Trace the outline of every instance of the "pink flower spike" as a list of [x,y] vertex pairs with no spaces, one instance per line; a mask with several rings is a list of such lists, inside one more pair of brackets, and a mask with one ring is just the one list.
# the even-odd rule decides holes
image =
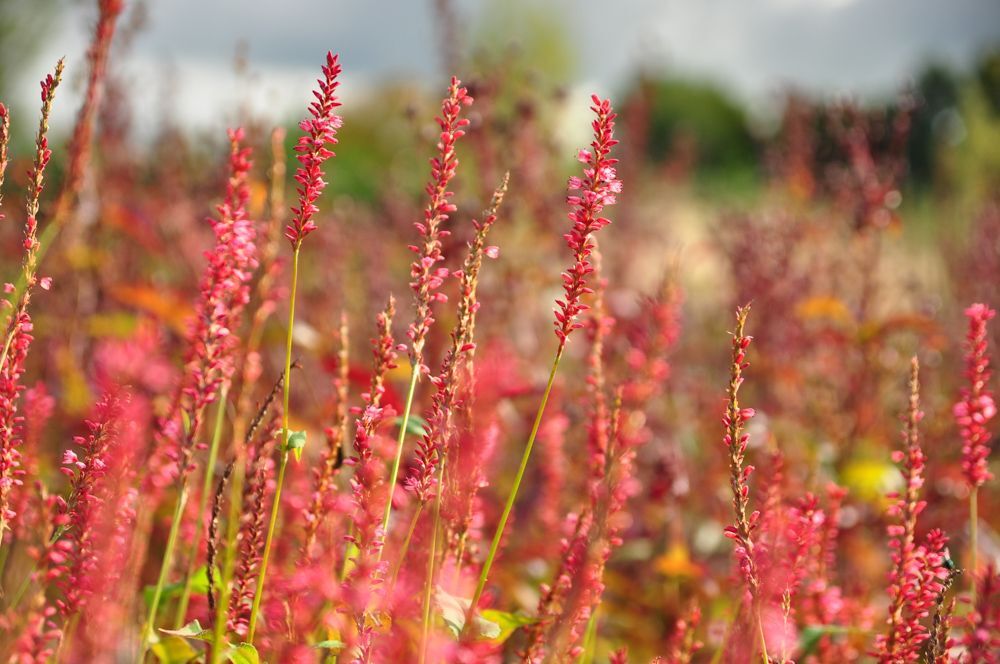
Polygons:
[[456,77],[452,77],[448,96],[442,101],[441,112],[436,121],[441,130],[436,154],[431,160],[431,179],[424,190],[431,196],[420,221],[413,224],[421,238],[420,245],[410,248],[419,255],[411,265],[411,286],[416,304],[416,316],[407,333],[411,341],[409,353],[411,364],[416,367],[423,366],[423,350],[427,335],[434,321],[432,304],[443,301],[437,292],[447,274],[447,270],[437,265],[445,259],[442,250],[442,240],[449,233],[441,227],[457,208],[450,199],[453,194],[448,188],[455,175],[459,162],[456,151],[457,142],[465,133],[469,120],[461,116],[462,107],[470,105],[474,100]]
[[578,152],[576,159],[587,166],[583,169],[583,177],[574,176],[569,179],[567,203],[572,208],[568,216],[573,223],[571,231],[563,236],[574,255],[575,263],[563,275],[565,298],[557,301],[558,309],[554,323],[555,331],[562,348],[566,343],[571,332],[581,327],[576,320],[578,315],[587,310],[587,306],[582,302],[583,295],[593,292],[587,285],[589,275],[595,270],[589,261],[595,245],[592,235],[611,222],[599,216],[604,207],[615,203],[613,192],[621,192],[621,183],[615,177],[614,167],[618,160],[609,157],[610,151],[618,142],[613,136],[616,115],[612,110],[610,102],[592,95],[592,110],[597,116],[593,123],[595,135],[590,150],[583,149]]
[[293,219],[286,229],[285,236],[291,242],[293,249],[297,250],[306,236],[317,228],[313,218],[318,209],[315,203],[326,186],[322,166],[325,161],[336,154],[327,147],[337,143],[336,133],[343,121],[334,111],[341,105],[337,96],[338,78],[342,70],[338,56],[329,51],[323,69],[323,78],[318,80],[318,90],[313,93],[317,100],[310,104],[309,111],[312,117],[302,120],[300,127],[304,133],[295,147],[300,165],[294,177],[297,183],[298,203],[291,208]]
[[996,312],[985,304],[975,303],[965,310],[969,325],[965,345],[966,378],[968,382],[961,390],[960,399],[952,408],[962,441],[962,466],[966,481],[971,489],[980,486],[992,477],[987,465],[991,436],[987,424],[997,413],[993,395],[988,386],[991,375],[987,330],[987,323],[996,316]]

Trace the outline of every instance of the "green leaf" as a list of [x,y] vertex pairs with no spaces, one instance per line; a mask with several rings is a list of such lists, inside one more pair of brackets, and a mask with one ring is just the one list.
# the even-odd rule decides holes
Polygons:
[[847,634],[858,630],[847,627],[836,625],[810,625],[802,628],[799,635],[799,645],[800,653],[803,658],[812,653],[815,649],[823,636],[842,634]]
[[161,664],[186,664],[194,660],[198,657],[198,653],[187,640],[178,636],[169,636],[159,639],[151,645],[151,650]]
[[191,423],[190,418],[187,412],[183,409],[181,409],[181,414],[183,430],[186,436],[190,434],[191,427]]
[[491,642],[499,644],[507,640],[516,629],[528,625],[536,623],[537,619],[526,615],[507,612],[491,609],[481,611],[481,615],[484,620],[499,626],[500,630],[500,634],[496,637],[490,639]]
[[[465,626],[466,618],[472,600],[451,595],[438,586],[435,592],[435,603],[445,624],[457,639],[460,636]],[[479,613],[474,617],[473,628],[473,636],[478,640],[484,640],[493,641],[501,637],[502,631],[500,625],[485,618]]]
[[321,649],[337,650],[338,651],[343,649],[346,645],[345,643],[339,640],[333,639],[329,639],[317,643],[313,645],[314,648]]
[[[427,427],[427,422],[421,416],[412,413],[407,421],[406,429],[406,433],[415,435],[419,437],[426,435]],[[394,423],[398,428],[402,423],[403,419],[401,416],[394,419]]]
[[[193,572],[191,580],[191,594],[206,595],[209,587],[208,583],[207,566],[201,566]],[[162,588],[160,601],[161,603],[166,600],[178,597],[183,593],[184,585],[183,580],[175,583],[167,584]],[[151,605],[155,591],[155,585],[144,586],[143,594],[144,600],[147,607]],[[216,578],[220,578],[217,573]]]
[[305,431],[290,431],[287,438],[286,451],[292,452],[297,462],[301,460],[302,451],[305,446],[307,435]]
[[237,664],[261,664],[258,653],[253,645],[249,643],[243,643],[230,649],[226,652],[227,661]]
[[181,628],[176,630],[160,629],[162,633],[174,636],[210,642],[213,640],[213,634],[211,630],[205,629],[201,626],[198,620],[196,619]]

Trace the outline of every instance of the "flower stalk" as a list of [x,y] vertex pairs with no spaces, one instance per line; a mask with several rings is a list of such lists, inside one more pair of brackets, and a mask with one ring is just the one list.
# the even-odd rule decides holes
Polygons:
[[285,237],[290,241],[293,253],[284,367],[282,429],[278,473],[262,559],[257,578],[247,638],[247,642],[253,644],[280,507],[280,500],[290,452],[289,410],[291,389],[292,352],[301,245],[306,236],[317,228],[313,218],[318,210],[316,203],[326,184],[323,178],[323,162],[336,155],[327,146],[337,144],[336,134],[342,123],[342,118],[334,112],[341,105],[337,97],[338,77],[342,70],[337,56],[328,51],[322,70],[324,77],[319,79],[315,102],[310,105],[310,117],[299,123],[303,134],[295,147],[300,165],[295,175],[298,197],[297,206],[292,208],[293,219],[286,229]]
[[571,192],[566,201],[571,207],[569,217],[573,224],[571,231],[564,236],[575,260],[570,269],[562,275],[565,298],[556,301],[554,326],[558,344],[546,384],[518,467],[472,597],[463,630],[467,632],[477,609],[519,491],[555,380],[556,374],[570,335],[576,329],[584,326],[576,318],[589,308],[581,299],[594,291],[587,285],[588,277],[595,271],[589,259],[595,247],[592,235],[610,223],[609,219],[599,216],[605,206],[614,204],[622,186],[615,169],[616,159],[609,157],[611,149],[619,142],[612,137],[616,116],[608,99],[603,100],[593,95],[591,109],[596,116],[592,124],[594,135],[590,150],[580,150],[576,158],[584,165],[582,177],[570,177],[567,188]]
[[436,120],[441,130],[437,147],[437,154],[431,160],[431,179],[426,188],[430,198],[421,220],[415,224],[423,244],[408,247],[419,256],[412,264],[410,286],[414,293],[416,316],[408,331],[410,342],[409,354],[411,374],[398,433],[395,452],[387,484],[388,493],[382,523],[383,533],[388,530],[395,488],[399,473],[406,435],[417,385],[421,375],[430,372],[424,362],[424,346],[433,321],[433,303],[446,300],[446,296],[438,291],[450,272],[437,264],[443,261],[442,242],[451,233],[440,227],[457,208],[451,201],[453,194],[448,188],[456,173],[458,162],[456,150],[457,141],[464,136],[469,120],[461,117],[462,108],[472,104],[473,99],[457,78],[452,77],[448,96],[442,102],[441,114]]

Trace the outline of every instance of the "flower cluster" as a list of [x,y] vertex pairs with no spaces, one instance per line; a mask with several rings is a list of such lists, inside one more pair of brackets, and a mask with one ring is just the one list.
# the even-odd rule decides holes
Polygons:
[[[3,187],[8,161],[8,156],[10,133],[10,113],[6,106],[0,102],[0,203],[2,203],[3,191]],[[4,214],[0,210],[0,220],[3,220]]]
[[366,403],[358,414],[354,440],[355,455],[346,461],[355,470],[350,482],[352,490],[351,534],[345,536],[345,540],[357,549],[354,570],[349,587],[354,620],[359,632],[359,649],[367,653],[371,646],[372,628],[368,618],[368,604],[374,593],[380,592],[385,564],[378,560],[385,540],[381,524],[382,506],[380,501],[384,470],[382,459],[376,456],[373,446],[380,427],[391,414],[391,409],[383,404],[387,372],[395,368],[398,348],[394,341],[391,330],[395,307],[394,299],[390,296],[386,307],[377,317],[377,337],[372,340],[373,352],[373,370],[369,390],[361,396]]
[[54,74],[49,74],[41,83],[41,95],[42,107],[40,123],[36,139],[36,153],[33,167],[31,171],[26,207],[25,237],[23,242],[24,258],[23,274],[28,285],[34,285],[39,245],[37,238],[37,220],[44,183],[45,171],[52,153],[48,146],[48,124],[55,92],[61,81],[65,62],[61,59],[57,64]]
[[985,304],[976,303],[964,310],[970,324],[966,339],[966,377],[969,385],[961,390],[961,398],[952,408],[962,439],[962,468],[969,486],[976,489],[992,477],[987,466],[991,437],[987,427],[988,422],[996,416],[997,410],[993,395],[988,386],[991,373],[988,349],[987,324],[997,313]]
[[248,176],[251,166],[250,149],[241,146],[245,134],[241,128],[229,132],[230,146],[229,167],[230,173],[223,202],[217,207],[218,219],[210,219],[216,242],[215,247],[205,254],[208,263],[203,274],[200,286],[200,295],[192,328],[187,382],[183,389],[183,410],[187,419],[183,442],[171,452],[179,473],[185,475],[192,470],[191,459],[207,405],[216,401],[220,392],[232,379],[242,311],[249,300],[250,281],[257,266],[255,228],[247,213],[249,194]]
[[670,375],[670,367],[666,357],[666,351],[673,347],[679,337],[681,320],[680,312],[683,300],[675,275],[667,274],[662,280],[657,293],[651,297],[645,297],[642,304],[642,315],[625,328],[631,344],[625,355],[625,360],[630,370],[630,376],[624,387],[624,397],[627,403],[642,402],[663,388]]
[[320,463],[313,473],[314,478],[313,491],[308,508],[304,512],[306,533],[303,551],[307,558],[311,556],[317,533],[330,507],[335,490],[335,478],[344,461],[343,445],[346,438],[348,422],[348,378],[349,364],[348,341],[349,331],[346,314],[342,314],[338,334],[337,373],[334,379],[334,424],[324,430],[327,446],[323,451]]
[[452,343],[443,360],[440,373],[431,380],[435,387],[427,429],[417,446],[414,465],[406,484],[421,503],[426,503],[433,497],[436,483],[435,471],[451,438],[453,412],[459,397],[459,381],[464,357],[475,350],[473,338],[476,314],[479,308],[477,297],[479,271],[487,248],[485,244],[486,238],[496,219],[507,185],[506,177],[494,194],[490,206],[484,213],[482,222],[474,220],[475,236],[469,243],[469,250],[461,271],[455,273],[460,280],[460,297],[457,309],[458,322],[451,335]]
[[961,645],[965,648],[969,657],[968,661],[989,664],[997,664],[1000,660],[1000,572],[994,564],[986,567],[974,581],[977,585],[976,601],[970,612],[965,616],[966,628],[965,634],[960,640]]
[[433,323],[432,303],[446,299],[438,290],[448,275],[448,269],[437,266],[443,259],[441,247],[443,239],[450,233],[440,227],[457,208],[451,201],[453,194],[448,188],[459,163],[456,151],[456,143],[464,134],[470,120],[461,117],[462,108],[472,104],[473,99],[457,78],[452,77],[448,96],[442,101],[441,114],[436,119],[441,131],[437,145],[437,153],[431,160],[431,178],[425,190],[430,198],[423,214],[423,219],[414,224],[423,243],[419,246],[413,244],[408,248],[419,256],[411,264],[411,279],[410,286],[414,293],[416,306],[416,317],[407,332],[411,342],[410,359],[415,370],[428,371],[423,362],[423,349],[429,329]]
[[[51,157],[51,151],[48,147],[48,124],[55,92],[61,80],[64,65],[61,59],[57,64],[54,74],[49,74],[41,83],[41,116],[36,142],[36,150],[28,188],[21,274],[25,284],[11,313],[5,330],[3,351],[0,355],[0,543],[14,514],[11,508],[11,495],[15,487],[21,485],[19,444],[21,420],[17,413],[19,396],[23,388],[20,381],[31,342],[33,326],[28,309],[32,288],[36,281],[38,243],[37,236],[37,219],[46,168]],[[5,108],[3,123],[5,146],[7,131],[7,116]],[[15,289],[10,286],[6,291],[11,292]]]
[[245,489],[243,503],[246,507],[240,527],[239,551],[229,606],[228,622],[229,628],[239,635],[245,635],[248,630],[257,574],[260,567],[266,532],[267,498],[269,486],[273,482],[274,464],[272,457],[280,436],[281,412],[276,412],[261,435],[248,459],[247,476],[249,480]]
[[58,205],[57,216],[60,222],[66,221],[61,217],[69,211],[65,206],[70,205],[81,186],[89,155],[93,120],[99,105],[101,88],[105,75],[107,61],[118,18],[124,8],[124,0],[99,0],[98,5],[99,15],[87,56],[90,67],[83,102],[78,112],[73,134],[69,142],[68,151],[69,160],[66,177]]
[[[41,468],[39,462],[43,434],[55,410],[56,399],[49,394],[44,382],[40,381],[23,392],[23,426],[20,431],[21,435],[21,464],[18,470],[21,486],[32,487],[39,481]],[[34,525],[37,508],[33,491],[19,491],[12,497],[11,510],[15,513],[10,525],[14,537],[23,537],[29,533]]]
[[592,125],[594,136],[590,150],[580,150],[576,158],[584,165],[583,178],[575,176],[569,179],[568,189],[571,193],[566,200],[572,209],[568,216],[574,226],[564,237],[575,258],[575,264],[562,275],[565,297],[557,302],[555,329],[561,347],[566,344],[569,334],[583,325],[575,319],[588,308],[581,300],[582,296],[593,291],[586,285],[593,268],[589,260],[595,246],[591,235],[610,223],[610,219],[599,216],[605,206],[613,205],[622,189],[621,181],[617,179],[615,165],[618,160],[609,157],[610,151],[618,142],[613,136],[616,115],[612,110],[609,99],[602,100],[594,94],[591,109],[597,116]]
[[560,540],[561,552],[559,566],[552,582],[541,586],[539,602],[536,611],[536,622],[526,630],[528,646],[522,654],[523,661],[538,664],[544,660],[550,633],[559,627],[559,619],[567,608],[569,594],[573,584],[587,565],[589,551],[588,546],[589,535],[593,525],[593,514],[586,511],[579,514],[573,513],[568,514],[564,524],[567,534]]
[[725,528],[725,535],[736,543],[736,554],[747,591],[754,599],[758,596],[760,577],[755,557],[753,534],[760,517],[759,510],[748,514],[750,490],[748,480],[755,468],[751,465],[743,465],[749,436],[744,430],[745,425],[755,414],[754,408],[740,408],[738,394],[744,379],[742,373],[749,365],[746,359],[746,352],[752,340],[744,331],[749,309],[749,305],[737,309],[737,323],[732,342],[732,357],[727,408],[722,420],[725,430],[724,441],[729,457],[730,482],[736,519],[735,524]]
[[920,499],[920,490],[923,486],[926,458],[920,444],[919,423],[924,416],[920,408],[919,385],[919,364],[915,356],[911,363],[909,403],[903,433],[904,449],[893,452],[893,461],[902,464],[901,472],[904,480],[903,492],[889,495],[897,501],[889,508],[889,515],[897,522],[887,527],[893,565],[889,575],[889,601],[888,634],[880,635],[876,641],[876,656],[886,664],[917,659],[931,634],[921,621],[929,616],[944,588],[944,580],[950,576],[945,565],[947,538],[941,531],[935,529],[928,533],[924,542],[918,542],[916,536],[917,518],[926,506],[926,501]]
[[64,513],[57,517],[56,524],[63,533],[48,553],[49,572],[46,579],[56,582],[63,596],[55,604],[64,618],[69,618],[81,610],[99,581],[98,567],[99,553],[96,540],[101,534],[95,530],[100,526],[98,510],[102,509],[107,489],[101,486],[105,477],[122,454],[117,450],[119,421],[123,408],[121,398],[109,393],[96,404],[94,418],[86,422],[87,435],[74,437],[74,443],[80,448],[81,454],[73,450],[65,450],[60,471],[69,478],[71,489]]
[[294,176],[297,183],[298,203],[292,208],[293,218],[286,228],[285,236],[290,242],[293,249],[297,250],[306,236],[317,228],[313,218],[318,210],[316,202],[326,185],[323,175],[322,164],[335,154],[327,146],[337,144],[336,133],[342,125],[342,118],[334,112],[341,105],[336,94],[340,83],[336,80],[342,71],[338,56],[328,51],[326,58],[326,63],[322,68],[324,77],[317,81],[319,89],[313,92],[316,100],[311,103],[309,109],[311,117],[301,121],[299,127],[304,133],[295,147],[300,165]]
[[23,387],[21,380],[24,370],[24,365],[32,339],[33,326],[29,314],[25,311],[15,313],[8,327],[11,340],[10,347],[0,371],[0,540],[2,540],[4,531],[16,515],[11,506],[11,498],[14,488],[22,484],[21,471],[21,455],[18,447],[21,438],[22,418],[18,414],[18,403]]
[[668,659],[658,658],[654,659],[652,664],[690,664],[695,653],[703,647],[702,643],[695,638],[696,631],[701,621],[701,611],[697,604],[692,604],[685,613],[677,619],[669,643],[669,654]]

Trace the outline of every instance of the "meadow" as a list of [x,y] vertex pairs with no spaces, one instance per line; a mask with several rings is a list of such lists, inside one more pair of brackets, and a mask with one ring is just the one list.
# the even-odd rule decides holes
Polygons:
[[[0,660],[14,662],[324,662],[975,663],[1000,661],[1000,493],[997,482],[994,354],[1000,341],[1000,85],[996,77],[965,80],[959,102],[965,140],[933,142],[934,159],[920,153],[934,100],[908,88],[882,105],[788,94],[774,130],[747,149],[752,162],[709,173],[698,164],[726,164],[737,138],[699,144],[697,132],[665,132],[663,118],[695,94],[644,80],[617,99],[536,85],[522,64],[462,61],[432,96],[391,85],[353,109],[339,99],[345,70],[334,51],[316,64],[317,81],[297,126],[271,126],[234,101],[228,133],[204,137],[165,122],[146,143],[135,140],[127,99],[137,90],[116,72],[116,57],[127,57],[123,0],[101,0],[85,59],[60,61],[44,74],[30,115],[0,103],[0,252],[5,294],[0,362]],[[85,91],[71,126],[49,123],[72,70]],[[10,138],[31,128],[33,144]]]

